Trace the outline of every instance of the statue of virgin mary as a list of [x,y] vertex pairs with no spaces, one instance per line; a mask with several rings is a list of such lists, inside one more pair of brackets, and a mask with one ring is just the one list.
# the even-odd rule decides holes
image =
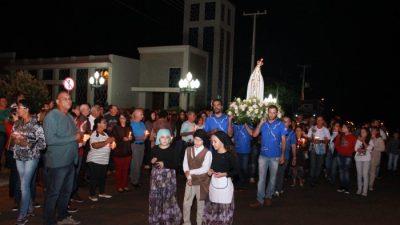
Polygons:
[[264,98],[264,82],[262,74],[260,69],[263,64],[263,59],[261,59],[257,61],[257,64],[250,77],[247,88],[247,95],[246,99],[248,99],[252,97],[254,97],[258,98],[261,102]]

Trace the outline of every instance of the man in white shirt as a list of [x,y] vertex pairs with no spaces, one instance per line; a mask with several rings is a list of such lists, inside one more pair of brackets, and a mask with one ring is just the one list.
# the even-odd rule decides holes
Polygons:
[[323,116],[317,116],[317,125],[310,128],[308,133],[308,137],[311,143],[310,148],[310,170],[311,186],[315,186],[316,183],[320,175],[323,165],[324,159],[326,152],[326,146],[330,139],[330,133],[328,129],[324,126],[325,122]]
[[182,124],[180,132],[182,139],[182,140],[188,144],[191,143],[193,143],[193,135],[196,129],[196,125],[194,122],[196,118],[196,114],[192,111],[189,111],[187,114],[187,120]]
[[90,130],[93,131],[94,121],[98,116],[99,118],[100,113],[100,109],[99,105],[96,105],[92,106],[92,107],[90,111],[90,116],[88,117],[90,124]]
[[197,205],[197,225],[201,225],[204,209],[205,201],[208,197],[208,190],[210,179],[207,173],[211,166],[212,158],[212,153],[204,146],[209,146],[209,139],[207,134],[204,130],[200,129],[193,133],[194,146],[187,148],[185,153],[183,165],[183,170],[187,179],[185,190],[184,200],[183,205],[183,211],[184,225],[191,225],[190,216],[191,208],[193,201],[194,197],[196,197]]

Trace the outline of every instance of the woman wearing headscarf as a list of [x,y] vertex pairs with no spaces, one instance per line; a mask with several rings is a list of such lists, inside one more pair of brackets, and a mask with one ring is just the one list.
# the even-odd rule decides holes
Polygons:
[[203,218],[203,225],[229,225],[233,223],[234,205],[234,196],[233,198],[234,187],[232,181],[232,177],[235,177],[238,173],[238,166],[233,144],[228,135],[222,131],[218,131],[211,137],[212,145],[216,151],[213,154],[211,168],[208,173],[211,178],[209,189],[209,201],[206,202]]
[[179,156],[179,150],[172,143],[172,137],[169,129],[160,129],[157,134],[155,142],[156,146],[152,149],[151,163],[153,166],[151,173],[150,183],[149,204],[149,225],[157,225],[161,224],[166,225],[179,225],[181,222],[182,214],[177,202],[176,195],[177,186],[176,183],[176,172]]

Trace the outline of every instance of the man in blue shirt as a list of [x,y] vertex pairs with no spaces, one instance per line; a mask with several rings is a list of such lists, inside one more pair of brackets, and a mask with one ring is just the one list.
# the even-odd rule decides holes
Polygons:
[[248,175],[249,157],[251,150],[251,146],[252,136],[253,130],[246,124],[232,124],[232,117],[229,117],[228,135],[231,136],[233,135],[235,146],[235,150],[237,154],[237,157],[240,170],[239,171],[239,178],[238,189],[244,189],[248,182]]
[[228,116],[222,112],[223,108],[222,103],[222,101],[218,99],[214,100],[212,104],[213,110],[214,113],[211,116],[206,119],[204,129],[207,133],[210,136],[217,132],[218,131],[222,131],[226,133],[228,133]]
[[290,161],[291,163],[290,156],[291,151],[293,156],[292,161],[294,161],[296,156],[296,139],[295,132],[291,129],[292,121],[290,117],[285,116],[283,119],[284,124],[286,129],[287,129],[286,138],[285,163],[279,165],[277,174],[276,183],[275,195],[279,196],[279,195],[283,194],[283,185],[285,173],[287,167],[289,163]]
[[[257,189],[257,202],[250,205],[253,208],[259,208],[263,206],[272,206],[272,197],[275,189],[276,177],[279,164],[283,164],[285,161],[286,139],[286,128],[281,120],[277,119],[278,108],[273,105],[268,107],[268,122],[264,117],[254,131],[253,133],[253,137],[257,137],[261,132],[261,149],[259,159],[259,179]],[[269,170],[269,179],[267,192],[265,188],[267,173]]]
[[46,184],[46,195],[44,207],[44,225],[53,225],[57,223],[55,216],[56,214],[58,219],[58,224],[79,224],[80,222],[73,219],[69,214],[67,210],[69,201],[72,193],[75,174],[75,165],[78,161],[78,141],[82,139],[82,134],[77,129],[74,120],[68,112],[72,105],[72,101],[70,96],[67,92],[63,91],[58,94],[56,102],[58,107],[49,112],[44,119],[44,132],[46,140],[47,150],[45,154]]
[[143,160],[144,154],[144,142],[150,132],[146,130],[145,124],[142,122],[144,116],[143,109],[138,108],[133,112],[132,116],[131,126],[134,138],[134,142],[131,144],[132,152],[132,159],[130,167],[131,184],[136,188],[138,188],[141,186],[140,182],[141,168]]

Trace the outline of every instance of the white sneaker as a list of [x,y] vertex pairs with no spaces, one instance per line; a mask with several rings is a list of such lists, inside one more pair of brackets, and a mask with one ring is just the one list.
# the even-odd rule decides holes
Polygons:
[[103,194],[99,194],[98,197],[103,198],[109,199],[113,197],[111,195]]
[[80,221],[77,221],[72,218],[72,216],[68,216],[70,217],[67,217],[61,221],[59,221],[58,220],[57,225],[77,225],[81,223]]
[[96,202],[98,201],[98,198],[94,196],[90,196],[88,197],[91,201]]
[[361,195],[362,191],[361,190],[357,190],[356,194],[359,195]]

